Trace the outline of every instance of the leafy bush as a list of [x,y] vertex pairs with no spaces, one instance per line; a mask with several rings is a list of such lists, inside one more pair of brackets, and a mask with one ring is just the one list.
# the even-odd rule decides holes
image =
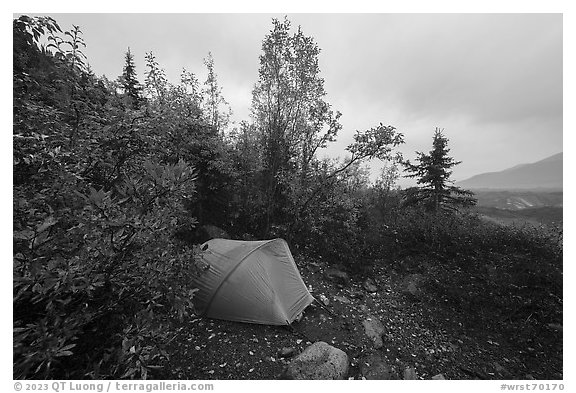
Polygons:
[[[113,92],[81,66],[79,52],[61,54],[62,40],[54,39],[57,56],[38,48],[37,40],[41,32],[59,32],[53,20],[22,17],[14,22],[15,51],[18,61],[14,69],[14,139],[13,236],[14,378],[146,378],[166,360],[167,354],[161,350],[168,338],[163,326],[171,317],[183,318],[191,313],[194,290],[190,285],[196,250],[177,242],[174,232],[192,228],[197,224],[186,208],[196,196],[197,176],[193,166],[171,153],[180,147],[164,130],[153,127],[157,121],[154,113],[128,110],[119,105]],[[75,27],[75,43],[80,30]]]
[[418,272],[427,274],[431,291],[440,299],[444,299],[461,311],[477,315],[505,318],[511,321],[516,321],[530,317],[548,323],[562,321],[562,231],[558,228],[528,226],[504,226],[485,221],[475,214],[431,214],[418,209],[399,210],[394,220],[381,227],[382,244],[380,250],[383,259],[401,272]]

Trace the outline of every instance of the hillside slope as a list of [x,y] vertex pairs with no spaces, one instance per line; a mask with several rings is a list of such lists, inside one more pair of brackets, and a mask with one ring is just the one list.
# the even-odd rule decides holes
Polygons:
[[468,179],[455,183],[460,187],[470,189],[505,189],[509,190],[520,189],[562,189],[563,185],[563,152],[552,156],[534,163],[517,165],[502,171],[479,174]]

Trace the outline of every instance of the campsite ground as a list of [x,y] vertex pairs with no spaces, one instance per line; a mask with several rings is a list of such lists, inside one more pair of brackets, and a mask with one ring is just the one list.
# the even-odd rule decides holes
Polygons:
[[[280,379],[289,359],[280,358],[278,352],[285,347],[294,348],[299,352],[315,341],[324,341],[347,352],[351,362],[350,378],[360,379],[376,355],[385,365],[387,378],[402,379],[407,368],[414,368],[419,379],[428,379],[440,373],[447,379],[562,379],[562,328],[560,324],[546,323],[531,316],[519,319],[478,305],[471,306],[458,301],[458,287],[449,293],[434,292],[434,280],[412,292],[406,290],[406,271],[375,266],[370,275],[379,289],[371,294],[362,287],[364,276],[353,276],[344,284],[328,278],[324,264],[296,259],[304,280],[310,286],[315,297],[326,296],[330,302],[326,309],[315,305],[306,309],[302,320],[294,324],[294,331],[286,327],[264,326],[198,318],[185,321],[174,328],[178,334],[167,349],[170,356],[169,373],[161,377],[183,379]],[[382,347],[377,349],[365,333],[363,323],[368,319],[379,319],[384,328]]]

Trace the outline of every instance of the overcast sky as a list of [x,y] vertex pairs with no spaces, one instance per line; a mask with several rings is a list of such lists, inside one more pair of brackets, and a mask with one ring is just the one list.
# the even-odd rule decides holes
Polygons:
[[[406,158],[414,159],[416,151],[430,151],[434,127],[444,128],[453,158],[463,161],[454,171],[453,180],[461,180],[482,172],[497,171],[522,163],[534,162],[562,151],[562,14],[287,14],[294,27],[300,25],[305,34],[313,37],[321,49],[320,64],[329,103],[343,114],[341,120],[343,127],[338,139],[324,154],[343,157],[355,131],[369,128],[381,123],[394,126],[405,135],[405,145],[400,149]],[[65,31],[75,24],[82,29],[87,46],[85,52],[95,73],[113,79],[122,73],[125,51],[130,47],[143,82],[145,52],[152,51],[172,82],[176,82],[183,67],[197,75],[202,82],[206,76],[203,60],[211,50],[215,61],[215,68],[225,97],[231,105],[235,121],[248,120],[252,86],[256,83],[262,40],[272,27],[272,17],[283,18],[283,14],[51,14]]]

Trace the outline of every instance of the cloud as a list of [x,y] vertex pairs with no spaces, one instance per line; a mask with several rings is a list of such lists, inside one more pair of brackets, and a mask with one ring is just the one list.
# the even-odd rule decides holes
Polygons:
[[[462,112],[476,122],[502,122],[519,120],[529,116],[561,116],[562,100],[562,30],[561,15],[415,15],[381,16],[380,23],[370,24],[363,20],[352,21],[351,33],[344,44],[349,61],[340,61],[327,67],[338,67],[337,74],[342,75],[342,89],[350,94],[368,100],[382,100],[399,106],[407,115],[417,118],[432,115],[440,117]],[[393,18],[393,23],[386,22]]]
[[[319,62],[327,93],[327,101],[343,113],[341,120],[344,126],[336,143],[325,151],[332,156],[343,156],[355,130],[364,130],[381,122],[395,126],[406,135],[405,153],[410,154],[417,150],[428,151],[435,126],[445,127],[456,158],[465,161],[455,173],[462,176],[484,168],[503,169],[506,165],[535,161],[547,152],[554,154],[562,149],[562,14],[293,14],[288,16],[294,27],[301,25],[304,33],[313,37],[321,49]],[[152,50],[172,81],[177,81],[183,66],[196,74],[201,82],[206,78],[202,59],[212,52],[219,81],[238,121],[248,118],[252,87],[257,79],[262,40],[272,27],[271,17],[284,18],[281,14],[63,14],[54,16],[66,30],[73,23],[82,26],[87,44],[86,53],[96,73],[113,79],[122,73],[125,49],[130,45],[139,74],[144,74],[144,53]]]

